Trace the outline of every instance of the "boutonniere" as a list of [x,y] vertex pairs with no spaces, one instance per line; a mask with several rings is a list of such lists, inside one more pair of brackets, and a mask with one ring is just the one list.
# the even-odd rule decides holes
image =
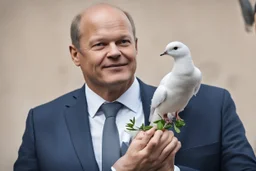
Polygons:
[[[180,128],[181,128],[186,125],[185,124],[184,120],[179,117],[173,117],[172,120],[166,119],[165,119],[159,115],[160,119],[153,122],[156,126],[157,130],[163,130],[167,129],[174,128],[174,129],[176,133],[180,133]],[[146,131],[152,128],[154,126],[150,125],[144,125],[144,123],[139,127],[135,126],[136,121],[134,116],[133,119],[130,119],[130,122],[126,124],[126,128],[128,132],[134,131],[138,132],[139,131]]]

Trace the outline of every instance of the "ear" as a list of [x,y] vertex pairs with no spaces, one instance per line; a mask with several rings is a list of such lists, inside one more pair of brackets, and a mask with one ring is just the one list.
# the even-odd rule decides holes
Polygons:
[[135,38],[135,43],[136,55],[138,52],[138,38]]
[[76,66],[80,66],[80,61],[79,52],[77,48],[73,45],[70,45],[69,48],[70,53],[72,60]]

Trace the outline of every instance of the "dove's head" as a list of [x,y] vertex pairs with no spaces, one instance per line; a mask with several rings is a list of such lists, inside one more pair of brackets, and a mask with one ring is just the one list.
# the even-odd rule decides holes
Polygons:
[[188,47],[184,44],[180,42],[176,41],[172,42],[170,42],[166,47],[164,52],[161,54],[160,55],[160,56],[167,55],[174,57],[172,58],[177,58],[189,55],[190,53],[190,51]]

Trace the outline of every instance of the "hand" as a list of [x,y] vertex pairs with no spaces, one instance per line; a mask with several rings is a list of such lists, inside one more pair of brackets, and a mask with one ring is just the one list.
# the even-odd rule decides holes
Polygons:
[[171,148],[172,149],[171,152],[164,161],[161,165],[161,167],[156,171],[174,171],[174,162],[175,156],[178,151],[181,147],[181,144],[176,137],[173,137],[172,141],[170,142],[169,147],[165,147],[167,148]]
[[156,128],[152,128],[146,132],[140,131],[135,138],[134,138],[125,155],[118,160],[113,166],[117,171],[121,170],[122,171],[144,171],[142,170],[149,171],[154,171],[159,169],[163,170],[164,169],[169,169],[174,168],[174,157],[176,153],[180,147],[180,143],[178,141],[174,136],[173,132],[166,130],[163,131],[159,130],[154,129]]

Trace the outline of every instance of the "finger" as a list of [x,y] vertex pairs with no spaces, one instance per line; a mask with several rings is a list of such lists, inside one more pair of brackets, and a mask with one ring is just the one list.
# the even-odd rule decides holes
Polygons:
[[[163,149],[159,157],[159,160],[162,161],[166,160],[176,148],[176,145],[177,147],[179,143],[177,142],[179,142],[177,138],[175,137],[173,137],[171,142]],[[176,154],[175,152],[174,154]]]
[[148,143],[151,137],[153,136],[156,129],[154,128],[149,129],[151,130],[145,131],[141,131],[136,135],[131,144],[132,145],[134,145],[137,151],[138,149],[138,151],[144,149]]
[[147,151],[149,153],[153,152],[155,149],[155,148],[159,146],[159,143],[161,138],[163,134],[163,131],[159,130],[157,130],[154,135],[149,141],[146,147],[145,146],[145,151]]
[[168,132],[167,131],[163,131],[162,135],[158,143],[160,145],[157,145],[157,150],[154,150],[154,154],[155,156],[159,156],[164,148],[171,142],[172,138]]
[[133,138],[136,140],[142,140],[145,133],[144,131],[139,131],[135,137]]
[[149,160],[152,166],[158,166],[163,161],[159,160],[159,157],[164,148],[170,143],[172,138],[170,138],[170,133],[166,132],[168,131],[163,131],[162,135],[159,140],[158,145],[157,145],[151,149],[148,149],[152,151],[149,152],[150,154]]
[[142,131],[141,135],[140,135],[139,139],[146,143],[148,143],[151,138],[153,137],[156,130],[154,127],[146,131]]
[[177,146],[175,148],[168,157],[170,159],[174,159],[174,158],[176,154],[179,150],[181,147],[181,143],[182,142],[178,141]]
[[174,149],[169,155],[162,163],[163,166],[166,161],[169,165],[170,164],[174,165],[175,157],[176,154],[181,147],[181,143],[179,140],[175,148]]
[[173,132],[171,131],[166,130],[164,131],[159,143],[160,144],[158,152],[157,156],[158,155],[159,157],[165,147],[169,145],[171,143],[172,139],[174,136]]

